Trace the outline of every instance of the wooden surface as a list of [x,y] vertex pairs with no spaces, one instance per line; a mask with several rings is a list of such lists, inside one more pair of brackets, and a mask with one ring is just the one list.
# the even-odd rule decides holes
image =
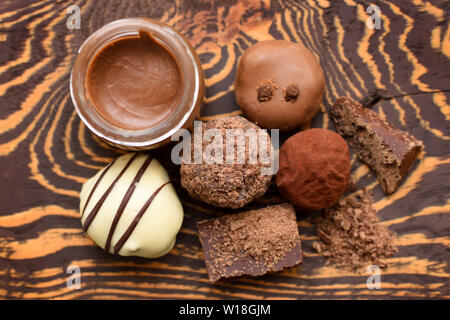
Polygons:
[[[55,298],[62,299],[91,298],[333,298],[450,298],[450,224],[449,220],[450,168],[450,46],[449,5],[443,0],[373,1],[381,7],[381,30],[372,30],[365,27],[367,3],[352,0],[340,1],[313,0],[301,1],[168,1],[25,1],[0,1],[0,298]],[[303,42],[320,60],[326,79],[326,90],[320,114],[313,120],[312,127],[334,128],[327,111],[337,96],[345,95],[361,100],[373,89],[381,89],[385,98],[374,106],[374,110],[400,128],[407,130],[425,144],[425,151],[398,191],[388,198],[383,195],[373,174],[353,157],[353,173],[359,187],[366,186],[373,190],[380,219],[398,234],[399,254],[388,260],[390,267],[381,273],[381,290],[368,290],[366,286],[367,273],[350,273],[325,265],[325,259],[312,251],[311,244],[317,237],[311,221],[316,213],[298,213],[305,258],[302,266],[279,273],[258,278],[243,278],[215,285],[208,284],[195,222],[227,212],[192,200],[179,186],[178,168],[170,164],[168,147],[154,153],[168,168],[184,204],[185,218],[176,246],[167,256],[156,260],[112,256],[102,251],[82,232],[78,215],[79,193],[82,183],[119,154],[92,136],[75,113],[69,94],[69,75],[78,47],[94,31],[111,20],[135,16],[152,17],[172,25],[189,39],[201,58],[206,77],[207,91],[202,116],[206,119],[225,113],[239,114],[233,92],[233,83],[237,58],[252,44],[265,39],[284,39]],[[81,30],[66,29],[66,8],[73,4],[81,7]],[[78,265],[81,269],[81,290],[66,287],[68,265]],[[281,201],[274,186],[263,199],[249,206],[253,207]]]

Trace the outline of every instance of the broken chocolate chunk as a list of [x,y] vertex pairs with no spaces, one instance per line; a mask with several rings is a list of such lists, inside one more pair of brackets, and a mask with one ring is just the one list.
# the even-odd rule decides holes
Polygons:
[[335,206],[326,209],[323,216],[319,220],[317,224],[317,231],[320,241],[315,241],[312,245],[315,250],[327,257],[327,264],[332,263],[343,269],[356,270],[360,269],[369,265],[377,265],[381,267],[386,267],[387,265],[384,259],[392,256],[398,251],[395,245],[396,234],[384,225],[380,224],[376,212],[373,199],[369,191],[365,189],[361,189],[351,195],[341,198]]
[[199,229],[199,236],[204,252],[206,267],[210,282],[215,282],[222,278],[236,277],[243,275],[259,276],[271,272],[276,272],[288,267],[294,266],[302,262],[301,242],[298,230],[295,211],[292,205],[286,204],[276,205],[240,213],[227,215],[218,218],[201,221],[197,224]]
[[381,187],[385,194],[389,195],[396,191],[401,181],[410,169],[423,147],[422,143],[409,134],[398,129],[379,117],[377,113],[348,98],[340,97],[331,108],[331,113],[338,133],[349,141],[359,159],[369,165],[376,173]]

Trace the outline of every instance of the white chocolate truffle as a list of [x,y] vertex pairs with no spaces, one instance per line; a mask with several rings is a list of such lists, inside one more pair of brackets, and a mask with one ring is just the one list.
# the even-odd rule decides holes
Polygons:
[[175,244],[176,236],[181,227],[183,219],[183,209],[180,201],[169,179],[168,173],[158,161],[149,155],[142,153],[128,153],[121,156],[100,171],[83,185],[80,195],[80,210],[83,229],[97,244],[108,252],[125,256],[139,256],[149,258],[155,258],[163,256],[171,250]]

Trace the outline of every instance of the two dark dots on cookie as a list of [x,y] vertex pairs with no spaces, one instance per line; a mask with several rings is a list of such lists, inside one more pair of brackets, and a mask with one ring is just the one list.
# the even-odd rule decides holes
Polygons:
[[[279,88],[272,79],[265,79],[258,84],[257,89],[257,97],[258,101],[263,102],[271,100],[274,94],[275,90],[279,89]],[[283,97],[286,102],[294,103],[297,99],[300,93],[299,86],[295,83],[291,82],[283,91]]]

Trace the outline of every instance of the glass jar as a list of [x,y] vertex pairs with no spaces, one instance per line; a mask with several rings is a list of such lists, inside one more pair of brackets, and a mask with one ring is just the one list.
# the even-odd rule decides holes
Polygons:
[[[170,142],[170,138],[178,129],[191,127],[194,120],[199,113],[204,97],[204,76],[199,59],[193,47],[176,31],[171,27],[161,22],[145,18],[129,18],[114,21],[104,26],[88,37],[79,49],[70,77],[70,89],[72,101],[79,116],[86,126],[99,138],[116,147],[127,150],[143,150],[155,148]],[[151,127],[137,130],[126,129],[118,127],[106,120],[98,111],[88,92],[88,71],[93,60],[103,48],[123,38],[138,37],[140,32],[147,32],[162,46],[171,53],[179,67],[182,91],[178,106],[174,110],[166,119]]]

